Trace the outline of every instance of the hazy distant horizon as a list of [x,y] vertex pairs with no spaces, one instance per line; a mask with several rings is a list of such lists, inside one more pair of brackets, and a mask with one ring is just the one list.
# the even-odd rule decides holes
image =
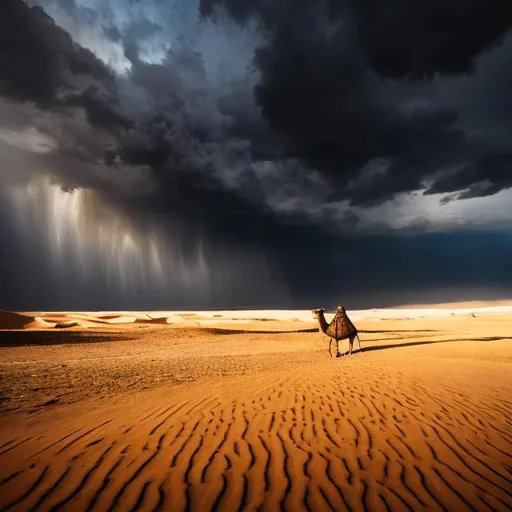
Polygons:
[[[460,303],[487,303],[491,306],[501,303],[512,302],[512,294],[492,294],[492,291],[471,294],[459,293],[455,290],[445,291],[435,291],[429,294],[405,294],[402,301],[397,300],[388,302],[370,299],[364,300],[343,300],[343,296],[337,300],[323,301],[315,300],[277,304],[254,304],[242,305],[231,304],[200,307],[195,307],[193,303],[188,303],[183,307],[178,303],[174,302],[140,303],[136,304],[136,298],[124,305],[112,302],[104,303],[104,307],[98,306],[90,307],[91,303],[82,302],[84,297],[80,297],[76,307],[61,303],[56,303],[50,307],[39,307],[34,304],[26,304],[21,307],[0,303],[0,309],[23,312],[45,311],[76,312],[101,311],[124,311],[128,312],[147,311],[264,311],[272,310],[281,311],[293,310],[302,311],[322,307],[329,311],[334,311],[339,304],[343,304],[349,310],[364,310],[394,308],[399,309],[404,308],[445,306],[456,305]],[[412,300],[406,300],[408,296]]]

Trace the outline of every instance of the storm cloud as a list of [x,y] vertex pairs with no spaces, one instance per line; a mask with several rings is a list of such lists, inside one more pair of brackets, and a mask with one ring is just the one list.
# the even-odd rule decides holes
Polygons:
[[[9,185],[26,183],[43,175],[63,190],[89,191],[112,208],[108,215],[129,220],[122,227],[137,233],[142,260],[147,261],[157,238],[171,268],[180,259],[195,261],[200,246],[206,274],[197,274],[209,287],[201,298],[184,290],[199,286],[186,279],[179,285],[169,277],[166,287],[174,287],[173,304],[211,306],[303,304],[312,298],[330,300],[334,287],[344,287],[349,297],[362,303],[381,285],[397,290],[397,298],[409,285],[502,287],[510,275],[500,257],[497,271],[485,282],[478,277],[493,259],[469,260],[455,272],[439,272],[440,265],[429,266],[417,248],[427,240],[401,236],[472,227],[467,215],[444,224],[414,212],[398,220],[400,204],[422,204],[448,211],[473,199],[498,197],[512,187],[511,98],[507,85],[512,77],[512,41],[508,36],[512,18],[510,2],[476,0],[462,10],[459,2],[358,1],[261,1],[201,0],[197,6],[143,0],[112,5],[91,0],[5,0],[0,7],[0,128],[3,183]],[[4,207],[3,241],[17,250],[2,250],[2,276],[10,273],[8,290],[14,289],[12,269],[28,246],[14,233],[21,228],[10,207]],[[432,234],[429,243],[451,269],[451,249],[458,239]],[[365,260],[366,281],[346,279],[344,269],[355,265]],[[106,262],[95,255],[94,272],[99,283]],[[510,255],[510,246],[491,237],[493,246]],[[144,277],[136,289],[152,286],[155,276]],[[400,271],[410,259],[417,261],[408,275]],[[68,273],[72,274],[84,263],[77,256]],[[102,209],[88,207],[88,215],[107,215]],[[71,295],[65,286],[56,305]],[[431,268],[425,277],[412,269]],[[50,281],[57,275],[55,268],[46,278]],[[2,300],[8,306],[14,293]],[[189,272],[178,266],[173,272]]]
[[[460,167],[459,190],[472,189],[459,197],[483,195],[510,187],[510,173],[505,170],[509,148],[489,140],[488,133],[477,134],[461,119],[466,111],[474,108],[474,104],[458,104],[444,92],[443,77],[475,73],[489,50],[503,42],[512,24],[512,8],[507,1],[476,1],[462,7],[459,2],[421,2],[395,1],[331,2],[327,1],[279,2],[251,1],[244,2],[203,0],[200,7],[204,16],[214,16],[220,4],[241,24],[256,17],[264,27],[265,41],[256,49],[255,63],[262,76],[255,90],[255,97],[264,117],[275,131],[286,136],[287,152],[333,178],[337,197],[350,200],[352,204],[386,200],[398,193],[428,188],[427,193],[454,191],[443,186],[445,176],[435,177],[438,171]],[[501,73],[488,73],[486,87],[496,88],[505,81],[512,54],[508,45],[507,54],[503,55]],[[366,179],[364,169],[375,159],[384,159],[385,166],[375,179]],[[502,141],[510,132],[509,125],[500,127]],[[492,167],[499,161],[500,170],[490,173],[486,161]],[[510,96],[501,88],[501,95]],[[462,92],[467,84],[461,83]]]

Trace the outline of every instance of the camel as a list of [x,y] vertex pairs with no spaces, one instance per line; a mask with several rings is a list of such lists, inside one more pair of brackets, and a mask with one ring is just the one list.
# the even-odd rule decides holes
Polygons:
[[325,309],[321,308],[312,310],[313,316],[319,323],[319,330],[324,333],[329,337],[329,352],[332,358],[331,346],[333,338],[336,342],[336,347],[337,349],[336,356],[338,359],[342,355],[339,351],[339,341],[345,339],[349,338],[349,354],[352,355],[353,345],[354,340],[357,336],[360,350],[362,352],[360,341],[357,330],[353,323],[349,319],[343,306],[338,306],[334,317],[330,324],[327,323],[324,315]]

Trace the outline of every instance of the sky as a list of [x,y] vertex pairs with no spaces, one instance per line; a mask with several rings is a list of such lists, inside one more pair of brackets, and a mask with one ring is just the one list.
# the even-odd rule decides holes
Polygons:
[[350,309],[418,303],[512,298],[512,8],[510,0],[315,0],[1,0],[0,5],[0,308],[21,310],[122,309],[331,308],[341,303]]

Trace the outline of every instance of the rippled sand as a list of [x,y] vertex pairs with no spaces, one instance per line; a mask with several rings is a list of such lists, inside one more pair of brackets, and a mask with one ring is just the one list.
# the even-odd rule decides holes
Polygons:
[[[313,330],[315,324],[306,320],[229,318],[191,314],[182,321],[110,322],[87,328],[0,331],[0,510],[123,510],[372,510],[478,510],[511,510],[512,498],[512,316],[504,311],[464,313],[425,318],[379,320],[368,315],[357,321],[364,352],[336,359],[329,357],[326,338]],[[107,315],[106,321],[125,315]],[[49,323],[49,313],[40,319]]]

